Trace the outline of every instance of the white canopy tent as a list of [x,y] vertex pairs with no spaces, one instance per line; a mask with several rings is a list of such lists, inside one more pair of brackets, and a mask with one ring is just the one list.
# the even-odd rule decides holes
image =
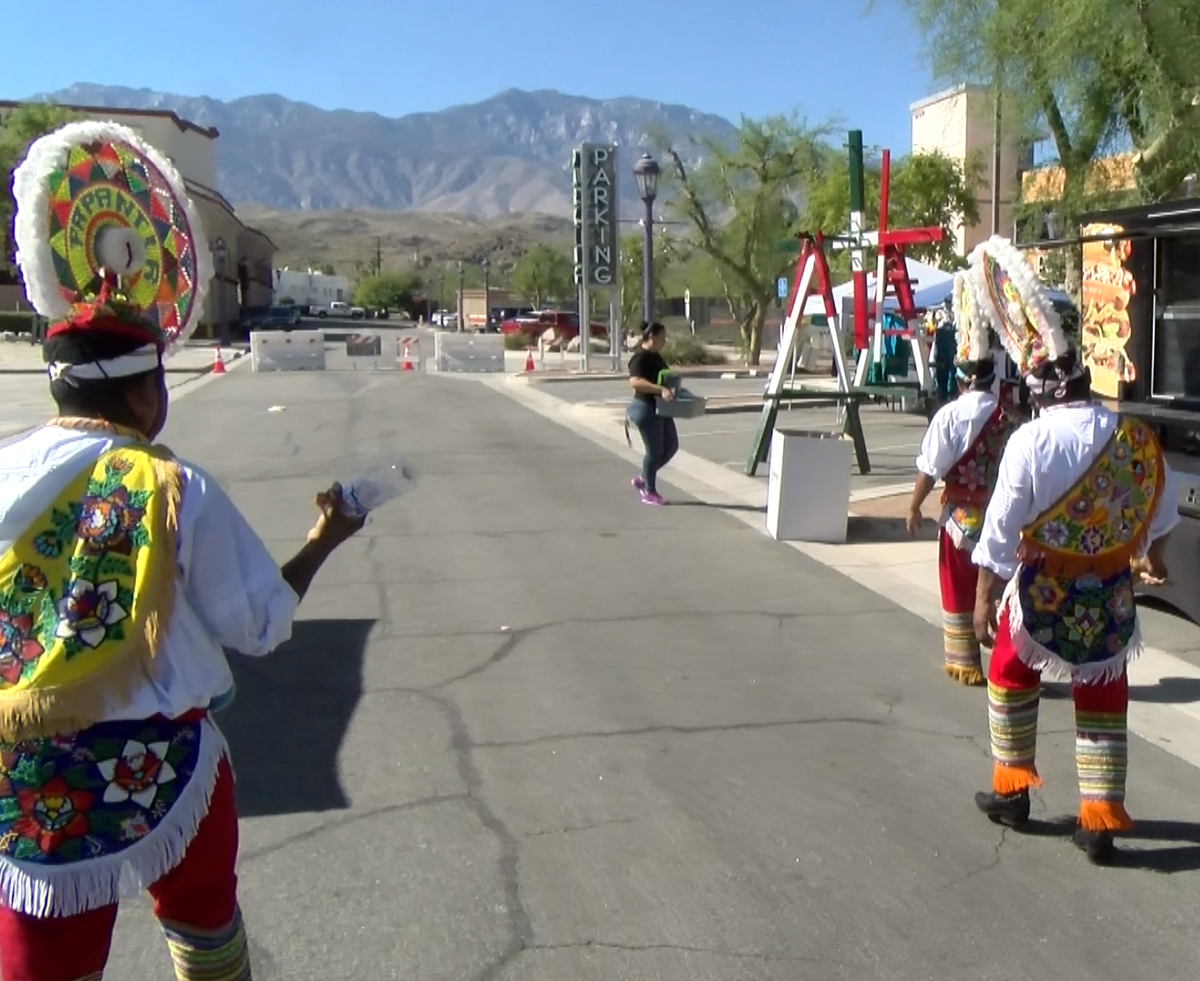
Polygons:
[[[952,290],[953,274],[913,259],[907,259],[907,270],[914,287],[914,300],[918,308],[927,308],[941,303]],[[805,316],[824,315],[825,311],[822,297],[814,296],[807,300],[803,312]],[[843,297],[853,297],[853,282],[848,282],[837,287],[833,291],[835,305],[840,312]],[[868,276],[868,294],[873,300],[876,290],[876,276],[873,270]],[[889,308],[895,307],[895,299],[890,297],[884,307]],[[925,293],[933,299],[925,300]]]

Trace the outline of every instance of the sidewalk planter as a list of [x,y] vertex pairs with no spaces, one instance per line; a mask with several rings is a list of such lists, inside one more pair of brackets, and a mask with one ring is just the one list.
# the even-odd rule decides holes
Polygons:
[[852,462],[852,444],[836,433],[775,429],[770,447],[767,518],[767,531],[777,540],[844,544],[847,536]]

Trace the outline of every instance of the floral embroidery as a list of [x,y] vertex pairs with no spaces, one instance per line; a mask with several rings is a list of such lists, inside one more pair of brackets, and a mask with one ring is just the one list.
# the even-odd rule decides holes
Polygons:
[[1111,552],[1124,553],[1152,519],[1161,464],[1160,449],[1152,434],[1138,421],[1123,422],[1109,445],[1094,462],[1085,478],[1057,505],[1026,530],[1024,538],[1034,553],[1098,557]]
[[138,554],[151,546],[149,510],[155,493],[151,469],[126,450],[111,452],[67,490],[32,529],[28,537],[0,559],[8,567],[0,572],[0,689],[55,684],[54,665],[61,659],[67,661],[87,653],[99,664],[112,644],[125,642],[134,622],[135,592],[144,566]]
[[118,854],[155,831],[194,774],[200,755],[200,723],[181,724],[163,721],[103,723],[66,738],[27,741],[0,747],[0,854],[49,867]]
[[96,762],[102,776],[109,782],[104,794],[104,801],[108,804],[132,800],[144,808],[149,808],[155,801],[160,785],[174,780],[176,775],[166,757],[170,747],[169,743],[161,742],[148,745],[132,740],[127,742],[119,757]]
[[1095,576],[1075,577],[1051,575],[1038,566],[1023,566],[1019,573],[1018,587],[1024,628],[1031,638],[1053,655],[1070,665],[1081,666],[1105,660],[1124,651],[1132,640],[1136,624],[1132,576],[1128,568],[1105,580]]
[[33,617],[30,613],[13,614],[0,607],[0,678],[12,684],[20,680],[28,666],[34,665],[44,652],[44,647],[37,639],[34,633],[35,624]]
[[119,601],[120,587],[116,581],[112,580],[96,585],[85,579],[75,579],[67,595],[58,602],[57,607],[59,618],[55,636],[64,640],[77,639],[90,648],[96,648],[109,637],[110,630],[128,617],[127,609]]
[[950,469],[945,478],[945,499],[948,503],[960,505],[968,504],[985,507],[998,478],[999,465],[1005,444],[1012,431],[1012,423],[999,406],[990,418],[977,439],[958,462]]

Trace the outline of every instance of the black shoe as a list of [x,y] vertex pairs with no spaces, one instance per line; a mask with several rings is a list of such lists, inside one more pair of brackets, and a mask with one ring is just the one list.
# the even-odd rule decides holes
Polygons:
[[1004,796],[991,792],[978,792],[975,796],[976,806],[994,823],[1013,828],[1020,827],[1028,821],[1030,813],[1030,797],[1028,791],[1023,791],[1015,795]]
[[1072,841],[1075,846],[1086,853],[1088,859],[1093,865],[1103,866],[1112,864],[1116,856],[1116,850],[1111,832],[1105,831],[1092,831],[1080,828],[1075,831]]

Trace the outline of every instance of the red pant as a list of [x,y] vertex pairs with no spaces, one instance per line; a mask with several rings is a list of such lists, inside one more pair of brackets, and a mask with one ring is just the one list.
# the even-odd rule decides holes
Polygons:
[[984,682],[980,646],[975,636],[973,620],[978,576],[978,569],[971,563],[971,552],[957,547],[943,528],[939,537],[938,569],[943,612],[945,670],[951,677],[968,684],[978,685]]
[[[1117,679],[1105,683],[1072,685],[1076,724],[1076,761],[1081,801],[1079,815],[1080,827],[1095,831],[1128,831],[1133,825],[1124,805],[1127,768],[1128,739],[1127,734],[1128,679],[1124,671]],[[1017,794],[1041,783],[1036,767],[1036,745],[1041,676],[1020,660],[1011,635],[1007,611],[1001,616],[988,670],[989,724],[994,762],[993,791],[1003,795]]]
[[[208,812],[179,866],[149,887],[158,920],[201,930],[220,930],[231,924],[237,913],[235,864],[238,850],[238,828],[233,774],[227,760],[222,759]],[[117,910],[114,905],[68,917],[40,919],[0,907],[0,980],[5,981],[74,981],[99,977],[108,959]]]

